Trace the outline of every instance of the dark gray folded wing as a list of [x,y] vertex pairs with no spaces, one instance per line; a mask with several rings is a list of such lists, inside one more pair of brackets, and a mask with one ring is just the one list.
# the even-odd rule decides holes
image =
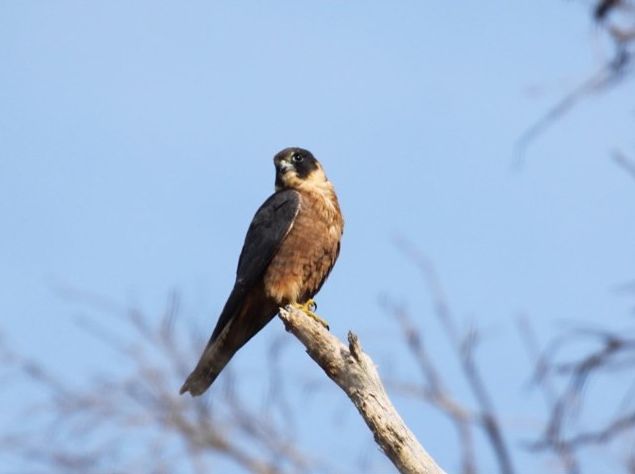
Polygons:
[[298,192],[293,190],[284,190],[275,193],[267,199],[257,211],[248,229],[238,263],[235,285],[220,316],[212,335],[211,342],[215,339],[236,312],[247,292],[257,284],[263,276],[269,264],[292,227],[300,205],[300,197]]

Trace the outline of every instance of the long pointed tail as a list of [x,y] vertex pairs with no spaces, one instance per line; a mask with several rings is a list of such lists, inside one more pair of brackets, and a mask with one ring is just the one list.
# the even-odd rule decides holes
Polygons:
[[180,390],[180,395],[189,391],[192,396],[198,396],[205,392],[211,385],[236,352],[271,320],[277,311],[277,305],[267,300],[261,292],[254,292],[243,300],[241,295],[232,293],[218,321],[226,322],[215,330],[193,372],[189,375]]
[[232,357],[238,348],[227,347],[225,343],[227,334],[233,322],[229,322],[223,329],[219,335],[208,343],[195,368],[187,378],[180,390],[180,395],[189,391],[192,396],[198,396],[205,392],[211,385]]

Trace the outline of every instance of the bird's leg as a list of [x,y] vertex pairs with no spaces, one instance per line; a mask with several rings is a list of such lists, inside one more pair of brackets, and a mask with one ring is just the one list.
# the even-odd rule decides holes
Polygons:
[[327,330],[331,330],[330,329],[328,322],[319,316],[314,312],[317,308],[317,303],[312,299],[310,299],[303,304],[298,303],[291,305],[299,309],[326,328]]

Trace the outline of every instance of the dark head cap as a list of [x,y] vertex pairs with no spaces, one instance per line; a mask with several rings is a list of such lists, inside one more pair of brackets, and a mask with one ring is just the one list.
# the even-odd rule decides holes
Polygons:
[[302,182],[309,180],[316,180],[327,181],[320,164],[310,151],[296,147],[291,147],[284,149],[275,155],[274,159],[274,163],[276,170],[276,190],[298,187]]

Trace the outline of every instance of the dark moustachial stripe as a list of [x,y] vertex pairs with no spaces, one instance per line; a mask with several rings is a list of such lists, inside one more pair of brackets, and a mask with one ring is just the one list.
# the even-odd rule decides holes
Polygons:
[[280,171],[276,171],[275,180],[275,189],[278,190],[283,188],[284,187],[284,183]]

